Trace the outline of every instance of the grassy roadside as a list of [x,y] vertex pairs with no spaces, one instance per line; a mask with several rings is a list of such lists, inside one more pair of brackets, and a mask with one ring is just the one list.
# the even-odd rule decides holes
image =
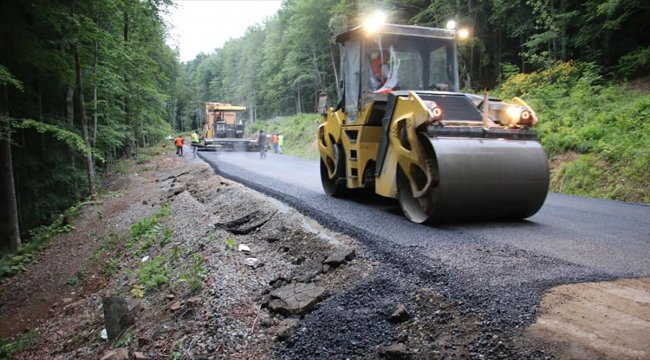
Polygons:
[[316,134],[317,128],[320,123],[320,114],[309,114],[303,113],[294,116],[282,117],[277,117],[273,119],[263,121],[259,121],[249,126],[247,130],[254,134],[262,129],[269,134],[275,133],[281,133],[284,137],[283,153],[304,158],[313,159],[318,159],[319,156],[316,144]]
[[[537,129],[541,141],[548,154],[551,167],[551,191],[568,194],[650,204],[650,120],[650,94],[631,89],[626,84],[611,84],[598,74],[597,69],[591,64],[569,62],[560,64],[542,72],[512,75],[491,96],[505,99],[518,96],[529,102],[540,118],[540,124]],[[259,121],[249,127],[249,131],[257,131],[262,127],[267,133],[278,132],[285,135],[284,153],[316,160],[319,154],[315,144],[316,131],[320,118],[318,114],[299,114],[291,117],[280,117],[264,121]]]
[[541,122],[537,129],[541,141],[552,162],[551,190],[562,193],[643,203],[650,203],[650,118],[650,94],[633,90],[624,84],[611,84],[598,74],[597,69],[591,64],[568,62],[543,71],[529,74],[517,74],[507,79],[493,95],[503,98],[518,96],[524,98],[538,114]]

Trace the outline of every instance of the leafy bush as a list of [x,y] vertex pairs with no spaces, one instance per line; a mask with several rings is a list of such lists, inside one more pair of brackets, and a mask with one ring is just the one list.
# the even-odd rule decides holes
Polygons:
[[140,256],[151,247],[161,234],[163,232],[163,242],[170,240],[165,237],[170,236],[169,232],[162,229],[158,224],[160,220],[170,215],[171,214],[170,209],[168,204],[164,204],[158,212],[139,221],[131,226],[129,232],[129,239],[126,247],[131,248],[137,244],[141,244],[139,248],[135,253],[136,256]]
[[316,130],[320,122],[320,114],[312,114],[302,113],[294,116],[284,117],[279,117],[269,120],[259,121],[249,126],[247,130],[252,134],[257,133],[262,128],[267,134],[277,133],[281,133],[284,137],[283,153],[316,160],[319,156],[317,147],[315,146],[316,136]]
[[200,254],[192,254],[192,266],[190,271],[185,272],[181,274],[178,281],[182,283],[187,283],[189,288],[190,293],[195,293],[200,290],[203,286],[203,279],[207,276],[207,272],[204,266],[204,257]]
[[158,288],[169,281],[169,274],[166,265],[166,259],[162,256],[157,256],[149,261],[140,263],[136,272],[136,277],[138,278],[139,284],[143,285],[148,290],[154,290]]
[[519,69],[516,65],[510,63],[504,62],[500,63],[501,69],[501,74],[503,79],[507,79],[514,75],[518,74],[520,70]]
[[647,181],[650,176],[650,95],[633,92],[622,85],[608,85],[598,73],[598,68],[591,64],[567,62],[540,72],[510,76],[492,95],[504,98],[512,96],[522,96],[538,114],[540,123],[537,129],[542,145],[551,157],[570,151],[590,156],[579,156],[575,163],[562,165],[554,174],[550,189],[571,194],[602,197],[630,201],[650,203],[650,185]]
[[616,68],[616,71],[619,76],[626,78],[630,77],[631,75],[647,73],[650,69],[650,47],[641,47],[621,57]]
[[119,160],[117,163],[117,170],[120,174],[125,175],[128,173],[128,168],[127,164],[125,160]]

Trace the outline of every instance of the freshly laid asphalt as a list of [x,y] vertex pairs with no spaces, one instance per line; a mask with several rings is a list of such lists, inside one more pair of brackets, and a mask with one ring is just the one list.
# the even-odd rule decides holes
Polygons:
[[[537,214],[523,221],[509,222],[462,222],[427,225],[413,224],[404,217],[395,201],[374,196],[358,195],[351,199],[337,199],[325,195],[321,187],[318,162],[270,153],[266,159],[260,159],[259,153],[233,152],[201,152],[200,156],[213,167],[218,174],[285,202],[318,221],[325,227],[348,234],[360,240],[367,249],[370,257],[382,264],[382,273],[362,284],[355,295],[348,293],[337,297],[302,321],[315,332],[319,330],[318,321],[332,322],[333,314],[339,312],[346,297],[369,298],[372,292],[394,297],[396,301],[407,301],[401,294],[418,287],[431,287],[469,312],[481,314],[487,321],[482,327],[485,334],[517,328],[531,323],[535,317],[535,309],[545,290],[558,284],[650,276],[650,207],[645,205],[570,196],[549,193],[544,205]],[[291,347],[279,349],[275,354],[282,358],[311,358],[314,350],[325,346],[343,358],[355,355],[361,345],[357,344],[352,348],[335,336],[330,341],[322,333],[316,337],[296,338]],[[476,349],[477,354],[487,354],[491,345],[487,335],[485,345]],[[376,332],[373,316],[367,315],[367,332]],[[366,344],[368,349],[377,344]]]

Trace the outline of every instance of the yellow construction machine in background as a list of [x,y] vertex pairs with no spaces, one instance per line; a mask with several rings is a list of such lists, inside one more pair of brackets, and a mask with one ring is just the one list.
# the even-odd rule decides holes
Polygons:
[[242,116],[246,110],[246,107],[233,105],[227,103],[209,102],[205,104],[205,122],[203,131],[204,137],[201,143],[201,150],[215,150],[220,149],[224,150],[255,151],[258,149],[256,139],[244,139],[245,122]]

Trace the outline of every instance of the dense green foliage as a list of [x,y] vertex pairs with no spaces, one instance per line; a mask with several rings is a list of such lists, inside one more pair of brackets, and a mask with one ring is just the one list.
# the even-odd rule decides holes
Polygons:
[[498,94],[504,97],[517,96],[525,98],[538,113],[540,120],[538,131],[541,141],[551,158],[573,152],[577,155],[574,161],[563,163],[552,175],[552,190],[567,193],[650,203],[650,120],[650,94],[643,94],[630,90],[623,84],[611,84],[603,78],[591,63],[561,63],[543,71],[511,76],[502,85]]
[[[0,3],[0,113],[4,124],[12,127],[11,144],[18,216],[23,237],[29,238],[26,230],[50,221],[59,212],[89,194],[89,171],[84,154],[90,151],[95,155],[93,167],[100,175],[109,171],[118,159],[138,152],[139,147],[154,143],[171,132],[172,108],[177,67],[177,54],[164,43],[166,30],[161,15],[170,0],[139,1],[135,0],[37,1],[4,1]],[[4,238],[9,224],[4,206],[0,214],[0,237]],[[0,191],[0,202],[12,202],[6,193]],[[83,137],[83,127],[88,128],[87,137]]]
[[197,128],[203,125],[203,103],[207,101],[226,102],[248,106],[250,120],[263,119],[315,111],[317,93],[326,92],[333,101],[339,96],[335,84],[338,79],[339,47],[333,42],[336,35],[361,23],[365,16],[378,9],[382,9],[389,14],[389,22],[444,27],[452,17],[462,26],[471,27],[473,37],[459,45],[461,77],[464,87],[478,89],[486,86],[492,88],[511,73],[542,70],[560,61],[579,60],[600,66],[604,75],[630,77],[650,72],[650,38],[644,35],[649,29],[650,8],[640,0],[585,0],[573,2],[554,0],[528,0],[506,1],[483,0],[460,2],[441,0],[408,0],[404,1],[358,0],[286,0],[278,14],[261,24],[250,28],[243,37],[231,40],[211,54],[202,54],[181,66],[178,88],[183,90],[178,103],[184,128]]

